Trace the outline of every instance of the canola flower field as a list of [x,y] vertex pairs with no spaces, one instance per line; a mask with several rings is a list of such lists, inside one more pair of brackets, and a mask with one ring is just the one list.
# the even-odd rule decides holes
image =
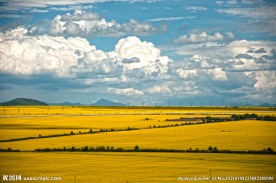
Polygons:
[[[39,138],[14,141],[0,142],[0,149],[17,149],[24,152],[0,152],[1,164],[0,171],[2,175],[17,174],[28,176],[59,176],[63,179],[57,182],[172,182],[184,181],[183,178],[200,177],[237,176],[271,176],[276,178],[275,170],[276,166],[276,156],[268,154],[226,154],[204,153],[168,153],[124,152],[55,152],[41,153],[32,151],[39,148],[64,148],[91,146],[91,147],[106,146],[120,147],[126,149],[133,149],[135,145],[145,149],[207,149],[211,146],[219,149],[234,150],[260,150],[267,148],[276,149],[276,123],[272,121],[263,121],[252,119],[237,121],[184,125],[184,121],[169,121],[165,119],[196,118],[209,116],[214,117],[229,117],[233,114],[252,114],[276,116],[276,109],[253,107],[248,108],[216,107],[89,107],[85,106],[77,107],[48,106],[44,107],[2,107],[0,109],[0,140],[5,140],[29,137],[49,136],[57,134],[68,134],[72,133],[75,135],[62,136],[47,138]],[[90,131],[103,133],[85,133]],[[236,182],[249,182],[240,180]]]

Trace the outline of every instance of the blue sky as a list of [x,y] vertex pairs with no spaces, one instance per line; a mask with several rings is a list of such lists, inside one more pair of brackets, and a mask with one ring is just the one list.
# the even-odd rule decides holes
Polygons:
[[258,0],[254,1],[246,0],[211,1],[175,0],[168,1],[162,0],[122,0],[118,1],[104,0],[90,0],[68,1],[62,0],[50,1],[24,0],[0,0],[0,76],[0,102],[19,97],[33,98],[48,102],[80,102],[86,104],[90,104],[101,98],[118,101],[132,105],[180,105],[236,105],[268,103],[276,103],[276,10],[276,5],[275,1]]

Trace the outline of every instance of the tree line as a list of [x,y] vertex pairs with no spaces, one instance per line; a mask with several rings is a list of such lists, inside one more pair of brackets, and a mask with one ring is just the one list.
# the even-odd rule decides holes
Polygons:
[[276,116],[268,116],[270,115],[261,116],[257,114],[253,113],[254,114],[250,114],[246,113],[248,114],[232,114],[231,117],[227,118],[219,117],[212,117],[208,116],[204,119],[201,120],[204,122],[208,122],[206,123],[215,122],[220,122],[233,121],[237,121],[251,119],[257,120],[270,121],[276,121]]
[[273,149],[269,147],[262,150],[234,150],[220,150],[216,147],[209,146],[208,149],[200,149],[196,148],[194,149],[190,148],[185,150],[179,149],[165,149],[149,148],[145,148],[141,149],[137,144],[133,149],[125,149],[121,147],[116,148],[112,146],[102,146],[92,147],[86,146],[79,148],[74,147],[74,146],[67,148],[66,147],[60,148],[52,148],[54,149],[49,148],[39,149],[35,149],[35,152],[57,152],[55,151],[62,152],[62,151],[69,152],[168,152],[189,153],[226,153],[247,154],[276,154]]
[[172,124],[164,125],[156,125],[140,128],[132,127],[128,127],[124,129],[113,129],[115,128],[107,129],[101,129],[97,131],[95,131],[91,129],[88,131],[80,131],[77,133],[73,131],[69,132],[70,133],[57,134],[47,135],[43,135],[39,134],[38,136],[32,136],[28,137],[16,138],[4,140],[0,140],[0,144],[2,142],[8,142],[17,141],[28,140],[44,138],[49,138],[66,136],[79,135],[89,134],[100,133],[124,131],[140,130],[144,129],[161,128],[175,127],[180,126],[194,124],[189,122],[189,123]]
[[243,114],[237,115],[239,114],[233,114],[231,117],[232,119],[236,121],[240,120],[253,119],[259,120],[270,121],[276,121],[276,116],[268,116],[270,115],[261,116],[254,113],[252,114]]
[[[150,148],[142,149],[137,145],[135,145],[133,149],[125,149],[121,147],[116,148],[112,146],[102,146],[92,147],[86,146],[78,148],[74,146],[70,147],[56,148],[39,148],[32,151],[27,151],[30,152],[165,152],[186,153],[225,153],[246,154],[276,154],[273,149],[269,147],[262,150],[243,150],[245,151],[239,150],[220,150],[216,147],[209,146],[208,149],[197,149],[199,148],[194,149],[190,148],[185,150],[177,149],[164,149]],[[15,150],[10,148],[6,149],[1,149],[0,147],[0,152],[27,152],[25,151]]]

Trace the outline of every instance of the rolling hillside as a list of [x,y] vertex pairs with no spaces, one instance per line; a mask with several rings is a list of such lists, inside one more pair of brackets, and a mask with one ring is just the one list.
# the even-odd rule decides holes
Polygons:
[[49,105],[45,103],[34,99],[21,98],[18,98],[14,99],[10,101],[2,103],[0,103],[0,105],[5,106],[45,106]]

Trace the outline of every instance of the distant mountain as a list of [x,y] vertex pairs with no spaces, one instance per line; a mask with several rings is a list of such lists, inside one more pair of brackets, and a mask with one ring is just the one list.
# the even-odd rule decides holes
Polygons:
[[61,103],[48,103],[49,105],[56,106],[82,106],[85,105],[78,102],[74,103],[68,102],[65,102]]
[[95,106],[128,106],[125,104],[117,102],[113,102],[105,99],[101,99],[99,100],[95,103],[90,105]]
[[276,104],[262,103],[264,104],[260,104],[259,106],[264,107],[276,107]]
[[2,103],[0,103],[1,106],[45,106],[49,105],[45,103],[34,99],[21,98],[17,98],[15,99],[14,99],[10,101]]

